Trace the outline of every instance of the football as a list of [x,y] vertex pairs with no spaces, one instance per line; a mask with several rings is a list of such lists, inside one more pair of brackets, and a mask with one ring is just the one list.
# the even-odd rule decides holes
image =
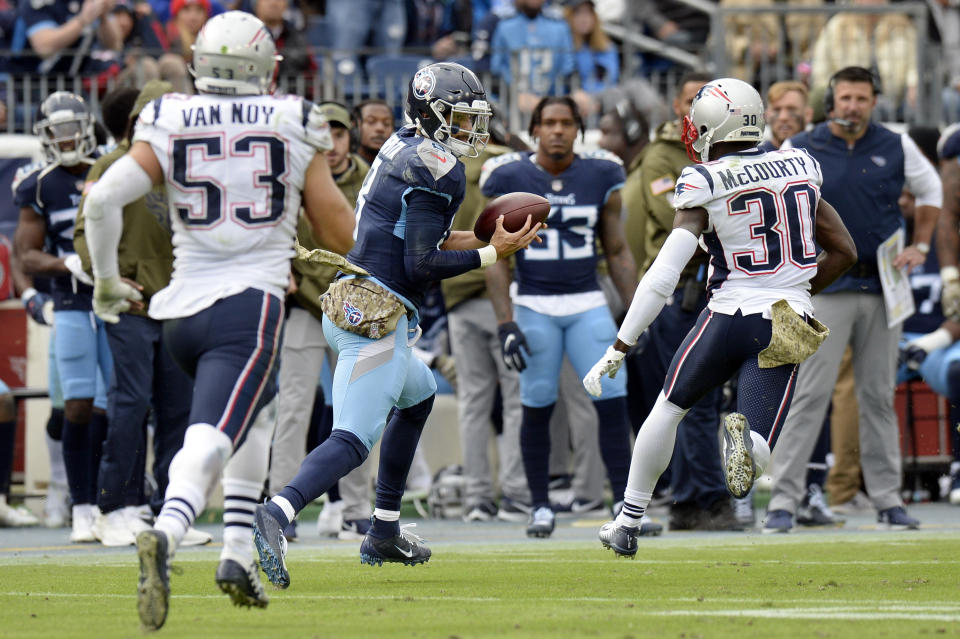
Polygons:
[[535,194],[523,192],[516,192],[503,195],[492,200],[488,203],[476,221],[474,228],[474,233],[477,238],[485,242],[489,242],[496,228],[496,221],[498,217],[504,216],[503,224],[506,231],[513,232],[519,231],[523,226],[528,216],[532,216],[532,224],[543,223],[550,213],[550,202],[545,198]]

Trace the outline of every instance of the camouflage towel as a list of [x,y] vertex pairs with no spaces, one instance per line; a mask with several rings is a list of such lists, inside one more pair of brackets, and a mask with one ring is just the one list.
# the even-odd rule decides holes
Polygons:
[[829,329],[815,318],[805,319],[794,311],[785,300],[779,300],[771,306],[772,334],[770,344],[758,354],[758,363],[760,368],[771,368],[787,364],[799,364],[812,355],[829,334]]
[[295,260],[303,262],[336,267],[341,272],[352,275],[369,276],[368,272],[346,260],[343,256],[323,249],[315,249],[311,251],[307,251],[304,247],[297,242]]
[[373,339],[379,339],[394,331],[400,318],[406,314],[407,309],[399,298],[369,279],[360,277],[351,279],[343,279],[333,282],[320,300],[323,313],[339,328]]

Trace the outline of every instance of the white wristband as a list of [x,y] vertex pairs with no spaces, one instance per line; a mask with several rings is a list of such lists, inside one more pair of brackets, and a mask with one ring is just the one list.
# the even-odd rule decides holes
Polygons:
[[935,350],[945,348],[953,343],[953,339],[950,333],[944,328],[940,328],[930,333],[924,335],[911,341],[910,344],[920,348],[929,353]]
[[489,266],[495,263],[498,258],[497,252],[495,247],[491,245],[488,245],[478,250],[481,262],[481,268]]
[[954,280],[960,279],[960,270],[955,266],[945,266],[940,269],[940,276],[943,281]]

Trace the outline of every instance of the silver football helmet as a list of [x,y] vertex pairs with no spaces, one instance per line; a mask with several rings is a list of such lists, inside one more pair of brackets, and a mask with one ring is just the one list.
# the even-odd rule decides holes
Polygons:
[[190,71],[194,75],[196,88],[199,92],[227,95],[251,95],[265,94],[273,92],[277,63],[283,58],[276,53],[276,47],[271,35],[261,20],[249,13],[241,11],[229,11],[210,18],[199,33],[193,47],[193,61]]
[[40,137],[47,160],[67,167],[79,164],[85,160],[92,163],[88,158],[94,153],[97,145],[93,118],[84,100],[81,96],[65,91],[59,91],[49,95],[40,105],[36,122],[33,128],[34,134]]
[[708,161],[710,146],[720,142],[739,142],[748,141],[758,144],[762,141],[765,126],[763,102],[759,94],[750,84],[735,78],[723,78],[707,83],[700,89],[692,103],[689,115],[684,118],[682,138],[691,159],[696,162]]

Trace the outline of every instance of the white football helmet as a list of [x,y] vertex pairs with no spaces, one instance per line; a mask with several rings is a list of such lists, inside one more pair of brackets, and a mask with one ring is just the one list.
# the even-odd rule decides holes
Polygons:
[[765,126],[763,102],[759,94],[750,84],[735,78],[722,78],[707,83],[700,89],[692,103],[689,115],[684,117],[682,138],[692,161],[699,162],[708,161],[710,146],[720,142],[751,142],[758,144],[762,141]]
[[253,15],[242,11],[229,11],[210,18],[199,33],[193,48],[193,61],[190,71],[194,75],[197,90],[201,92],[228,95],[254,95],[272,93],[277,65],[283,57],[276,54],[276,47],[272,37],[262,21]]
[[36,122],[33,128],[34,134],[40,137],[47,161],[65,166],[74,166],[82,162],[93,163],[90,157],[94,152],[97,145],[93,118],[83,98],[78,95],[64,91],[59,91],[49,95],[40,105]]

